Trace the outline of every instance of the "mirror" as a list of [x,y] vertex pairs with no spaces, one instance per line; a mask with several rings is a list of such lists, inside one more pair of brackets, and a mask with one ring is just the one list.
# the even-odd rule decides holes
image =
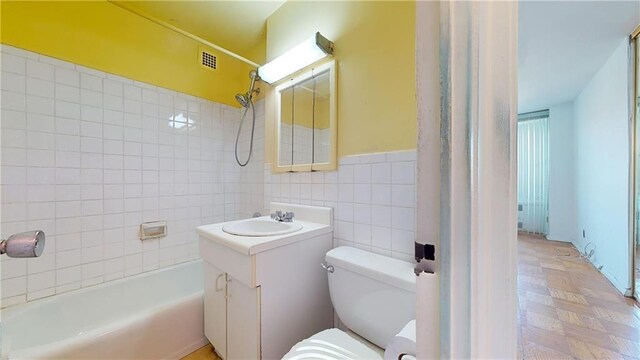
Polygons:
[[335,67],[333,61],[314,68],[299,76],[286,80],[276,87],[277,111],[278,118],[277,161],[274,171],[298,171],[331,170],[336,169],[336,118]]

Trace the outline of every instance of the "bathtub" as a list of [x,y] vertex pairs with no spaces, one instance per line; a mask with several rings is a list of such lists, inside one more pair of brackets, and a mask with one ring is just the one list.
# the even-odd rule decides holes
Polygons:
[[203,329],[203,272],[201,260],[183,264],[55,296],[2,310],[3,344],[2,359],[178,359],[207,343]]

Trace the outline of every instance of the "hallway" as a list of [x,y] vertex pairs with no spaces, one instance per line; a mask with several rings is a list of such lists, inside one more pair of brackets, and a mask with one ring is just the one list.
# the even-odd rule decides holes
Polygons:
[[579,253],[571,244],[544,240],[538,237],[519,234],[518,285],[518,356],[523,359],[640,359],[640,310],[632,300],[624,297],[585,259],[579,257]]

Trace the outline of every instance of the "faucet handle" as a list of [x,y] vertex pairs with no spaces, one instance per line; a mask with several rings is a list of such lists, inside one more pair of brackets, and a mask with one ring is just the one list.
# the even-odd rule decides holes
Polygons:
[[284,221],[287,222],[292,222],[295,214],[292,212],[286,212],[284,215]]
[[270,217],[275,220],[278,221],[282,221],[283,217],[284,219],[284,214],[279,210],[278,210],[273,213],[270,214]]

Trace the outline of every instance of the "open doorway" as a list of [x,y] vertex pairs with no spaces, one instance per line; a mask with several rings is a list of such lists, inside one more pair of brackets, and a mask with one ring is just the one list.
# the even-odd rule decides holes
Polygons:
[[[633,168],[634,161],[640,154],[640,131],[636,135],[629,121],[637,111],[637,94],[631,104],[632,81],[638,82],[630,56],[638,51],[630,48],[629,35],[640,22],[640,3],[619,1],[599,2],[525,2],[519,2],[518,133],[518,227],[519,233],[518,290],[519,349],[521,358],[605,358],[640,357],[640,347],[637,338],[629,339],[616,332],[618,325],[627,326],[629,331],[640,326],[639,312],[632,297],[635,277],[640,279],[640,273],[630,273],[640,262],[633,257],[635,247],[640,243],[640,235],[633,231],[634,215],[640,220],[640,213],[630,212],[636,202],[640,210],[640,182],[634,189],[633,174],[640,180],[640,162]],[[639,346],[633,353],[621,345],[627,339]],[[625,319],[623,323],[611,322],[614,318]]]

